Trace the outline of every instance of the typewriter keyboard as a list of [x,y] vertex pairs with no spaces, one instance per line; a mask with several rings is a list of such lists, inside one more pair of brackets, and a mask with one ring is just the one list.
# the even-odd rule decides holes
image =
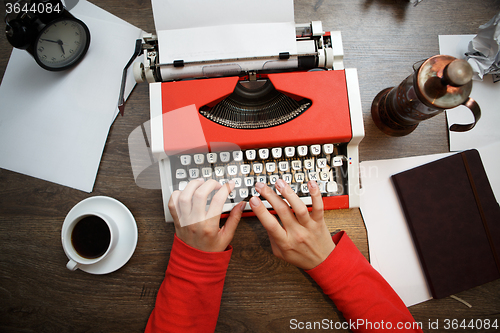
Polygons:
[[183,154],[170,157],[170,161],[174,190],[183,190],[189,181],[197,178],[214,179],[222,184],[234,179],[235,186],[227,201],[235,203],[242,201],[248,201],[251,197],[259,195],[254,186],[258,182],[264,182],[280,194],[274,185],[278,179],[282,179],[289,184],[299,197],[309,197],[307,182],[312,179],[317,182],[323,196],[333,196],[347,194],[347,169],[346,146],[341,144],[308,145],[289,146],[269,148],[192,154]]

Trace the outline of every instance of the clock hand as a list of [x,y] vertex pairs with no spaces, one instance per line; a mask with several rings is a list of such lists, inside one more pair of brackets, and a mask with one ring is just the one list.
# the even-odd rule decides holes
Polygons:
[[65,52],[63,46],[63,41],[61,40],[54,41],[54,40],[45,39],[41,39],[41,40],[49,42],[56,43],[60,46],[63,54],[65,54]]
[[58,40],[60,41],[57,41],[46,39],[42,39],[40,40],[54,43],[58,43],[58,45],[61,41],[62,44],[62,41]]
[[63,43],[60,39],[58,42],[58,43],[61,48],[63,55],[65,55],[65,52],[63,47]]

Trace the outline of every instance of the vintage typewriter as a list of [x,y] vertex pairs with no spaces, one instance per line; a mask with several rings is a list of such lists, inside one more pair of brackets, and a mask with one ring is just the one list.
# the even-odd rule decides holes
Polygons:
[[[160,62],[158,39],[152,35],[144,37],[142,60],[134,65],[136,80],[150,82],[151,148],[159,164],[166,221],[172,221],[167,205],[172,191],[183,189],[190,180],[200,178],[217,180],[222,184],[234,178],[236,188],[229,196],[223,210],[227,213],[238,203],[259,194],[254,189],[255,182],[264,182],[273,187],[278,178],[286,181],[306,204],[311,205],[307,187],[308,180],[316,180],[322,192],[325,209],[336,209],[359,207],[358,145],[364,136],[364,132],[357,74],[356,69],[344,69],[342,44],[340,32],[324,32],[320,21],[295,25],[296,55],[285,52],[274,55],[189,62],[181,59],[165,63]],[[244,215],[252,215],[248,202]]]

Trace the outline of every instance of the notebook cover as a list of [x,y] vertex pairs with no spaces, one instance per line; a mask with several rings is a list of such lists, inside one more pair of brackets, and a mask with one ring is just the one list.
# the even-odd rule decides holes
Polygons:
[[[442,298],[500,278],[500,207],[495,198],[477,150],[468,150],[392,176],[393,181],[401,204],[431,292],[434,298]],[[472,181],[468,180],[470,173]],[[483,208],[481,212],[478,206]]]

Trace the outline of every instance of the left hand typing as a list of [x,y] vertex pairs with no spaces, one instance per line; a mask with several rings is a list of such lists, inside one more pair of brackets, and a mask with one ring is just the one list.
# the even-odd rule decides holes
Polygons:
[[[242,211],[246,202],[241,202],[233,208],[225,224],[221,229],[219,226],[220,216],[222,212],[223,206],[229,194],[234,188],[234,181],[230,181],[223,186],[218,182],[212,179],[205,182],[203,179],[197,179],[190,182],[183,191],[174,191],[171,196],[168,205],[171,214],[174,220],[175,230],[178,237],[187,244],[199,250],[209,252],[216,252],[223,251],[227,248],[233,237],[237,226],[241,218]],[[208,211],[206,208],[209,194],[216,189],[217,193],[212,198]]]

